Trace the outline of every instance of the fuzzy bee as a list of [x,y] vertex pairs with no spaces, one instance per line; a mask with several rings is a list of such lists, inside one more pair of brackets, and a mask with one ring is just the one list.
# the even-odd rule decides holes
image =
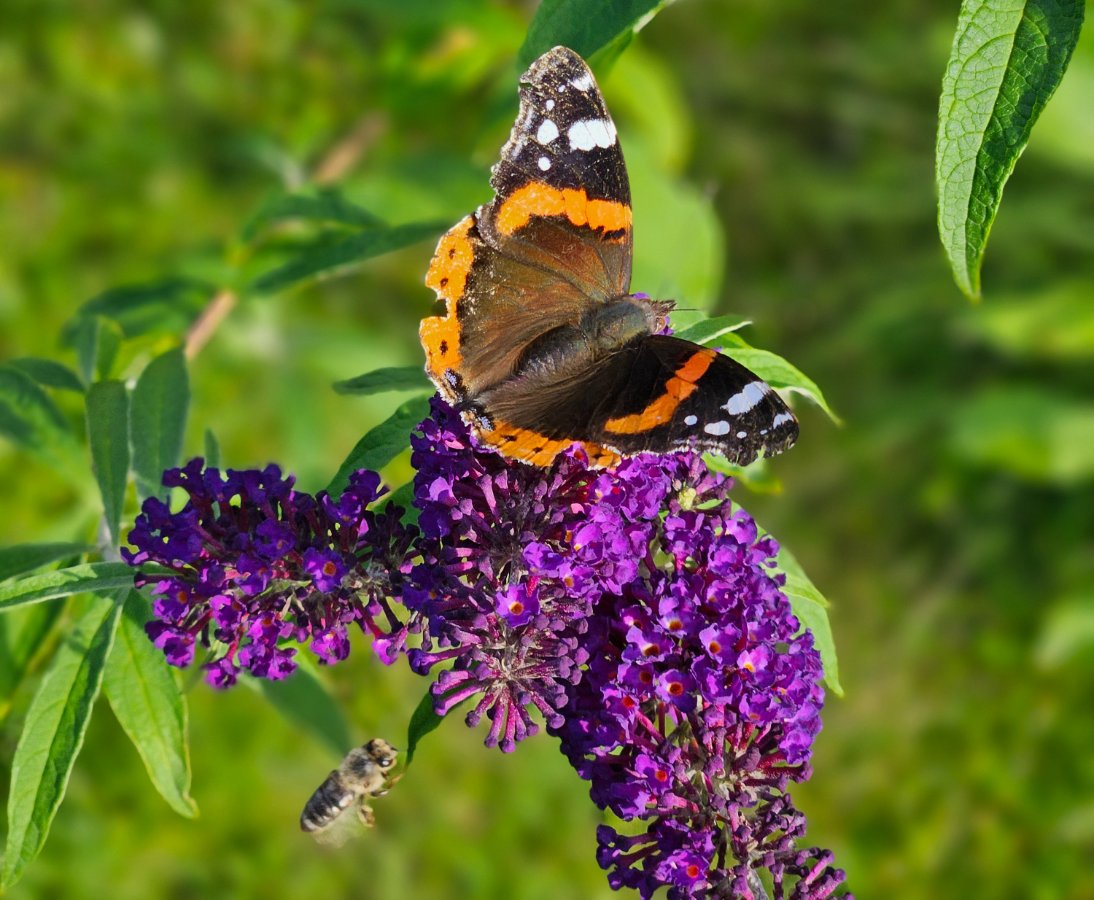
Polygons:
[[346,755],[338,769],[332,771],[306,803],[300,818],[301,830],[319,835],[330,828],[350,806],[356,803],[359,821],[367,827],[372,827],[376,819],[368,802],[370,798],[385,795],[397,778],[388,778],[396,761],[398,750],[382,739],[372,739],[362,746],[352,750]]

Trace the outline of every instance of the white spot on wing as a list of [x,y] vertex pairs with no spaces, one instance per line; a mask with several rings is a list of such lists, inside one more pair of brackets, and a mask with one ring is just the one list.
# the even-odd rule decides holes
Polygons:
[[537,141],[541,144],[548,144],[555,140],[559,135],[559,131],[555,123],[549,119],[545,119],[540,125],[536,135]]
[[551,99],[547,99],[545,103],[545,108],[549,113],[555,106],[555,100]]
[[737,393],[730,397],[728,401],[721,407],[732,415],[739,415],[747,412],[754,408],[764,397],[769,389],[763,382],[757,381],[748,384]]
[[748,435],[749,434],[745,431],[740,431],[736,433],[736,437],[739,439],[743,439],[747,437]]
[[793,416],[789,413],[784,412],[779,414],[772,420],[772,427],[776,428],[783,424],[793,420]]
[[545,156],[541,156],[538,160],[538,166],[542,171],[546,171],[550,169],[551,163],[549,158]]
[[585,92],[592,88],[594,83],[592,76],[587,72],[570,82],[575,89]]
[[595,147],[607,148],[613,145],[616,139],[616,129],[613,122],[608,119],[590,119],[577,121],[570,126],[568,133],[570,148],[584,151],[588,151]]
[[689,426],[693,426],[697,424],[698,420],[695,415],[689,415],[684,418],[685,425]]
[[709,434],[716,436],[722,436],[727,434],[731,428],[727,421],[719,421],[710,423],[704,426],[704,431]]

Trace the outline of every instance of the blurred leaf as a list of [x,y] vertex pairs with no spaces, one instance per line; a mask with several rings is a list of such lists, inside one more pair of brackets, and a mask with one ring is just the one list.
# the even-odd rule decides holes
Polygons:
[[0,435],[4,435],[20,446],[72,476],[81,471],[82,455],[64,416],[54,402],[29,375],[9,365],[0,365]]
[[0,548],[0,581],[36,569],[53,562],[85,553],[93,548],[89,545],[77,543],[59,542],[57,543],[45,543],[14,545]]
[[800,394],[810,400],[823,410],[833,422],[840,424],[840,419],[830,407],[816,383],[785,359],[771,352],[752,347],[734,334],[723,334],[723,352],[727,355],[748,368],[774,388]]
[[434,701],[431,689],[427,688],[422,698],[413,713],[408,725],[406,765],[408,768],[411,763],[421,740],[427,735],[438,728],[445,717],[438,716],[434,710]]
[[439,235],[446,227],[444,223],[424,222],[381,228],[377,227],[348,237],[326,235],[321,238],[290,261],[257,278],[250,287],[260,293],[272,293],[312,277],[334,274],[338,270]]
[[80,315],[70,321],[62,333],[63,341],[76,350],[80,374],[87,385],[98,377],[103,378],[109,375],[122,341],[123,335],[119,324],[107,318],[97,315]]
[[409,366],[407,367],[391,367],[378,369],[351,379],[335,382],[332,386],[337,393],[363,395],[394,391],[408,391],[433,392],[433,387],[421,366]]
[[1085,481],[1094,475],[1094,403],[1062,396],[1051,389],[1030,385],[1013,387],[993,386],[983,389],[966,402],[952,405],[950,445],[961,458],[973,463],[998,469],[1033,481],[1069,485]]
[[10,611],[0,617],[0,724],[5,719],[10,710],[17,689],[27,675],[28,669],[62,612],[63,604],[40,604],[22,609]]
[[23,576],[0,583],[0,612],[10,609],[55,598],[81,593],[103,594],[133,584],[134,569],[124,563],[116,562],[98,562],[87,564],[80,564],[49,572]]
[[781,545],[776,560],[778,568],[786,575],[786,582],[782,590],[789,600],[794,614],[804,627],[812,632],[815,645],[821,657],[825,681],[830,690],[838,696],[845,696],[839,680],[839,672],[835,646],[827,611],[829,603],[804,572],[797,560],[790,551]]
[[197,807],[190,795],[191,773],[188,743],[187,704],[163,655],[148,638],[144,626],[150,617],[147,601],[135,590],[124,593],[123,613],[114,645],[106,665],[103,686],[115,716],[137,750],[156,789],[172,808],[181,815],[192,819],[197,813]]
[[101,316],[116,324],[121,337],[133,337],[151,332],[182,333],[215,292],[215,286],[205,281],[183,277],[172,277],[154,282],[122,286],[105,291],[84,303],[78,310],[79,319],[68,327],[78,329],[80,320],[92,321]]
[[725,334],[734,332],[750,324],[752,320],[744,319],[736,315],[727,315],[704,319],[674,334],[677,337],[700,344],[708,344]]
[[1083,595],[1069,597],[1054,603],[1045,617],[1035,650],[1035,657],[1039,666],[1049,670],[1059,668],[1074,659],[1091,659],[1094,649],[1094,592]]
[[119,545],[119,528],[125,497],[129,466],[128,409],[128,395],[125,385],[118,381],[101,381],[90,385],[86,400],[86,413],[88,437],[92,460],[92,468],[98,483],[103,501],[104,514],[113,547]]
[[704,453],[703,458],[706,465],[712,470],[729,475],[738,483],[756,494],[777,494],[783,491],[783,483],[776,475],[769,459],[762,457],[744,467],[732,464],[722,457],[712,453]]
[[132,450],[132,465],[137,481],[138,492],[142,498],[166,494],[161,485],[163,471],[178,464],[181,453],[190,393],[183,348],[177,347],[151,361],[138,378],[131,400],[129,433]]
[[328,692],[317,674],[306,661],[300,659],[300,665],[290,677],[280,681],[256,678],[245,673],[242,680],[251,688],[259,692],[282,714],[291,722],[310,734],[340,757],[345,754],[353,742],[342,710]]
[[361,228],[383,226],[383,221],[363,208],[345,199],[337,189],[322,189],[314,196],[299,194],[280,194],[268,198],[253,217],[242,229],[241,236],[245,241],[252,241],[265,227],[288,220],[302,220],[311,222],[334,223]]
[[1030,290],[1015,294],[995,296],[989,306],[970,308],[961,323],[963,329],[1011,356],[1050,360],[1085,360],[1094,358],[1094,282],[1073,280],[1061,280],[1056,283],[1040,284]]
[[219,467],[221,455],[219,443],[214,433],[211,429],[207,428],[204,433],[204,459],[207,467]]
[[1028,140],[1033,126],[1063,76],[1079,35],[1085,11],[1084,0],[1028,0],[1006,3],[995,0],[964,0],[942,88],[936,156],[939,231],[959,288],[971,298],[979,295],[981,262],[988,235],[1000,203],[1003,188]]
[[567,46],[587,59],[620,39],[626,41],[648,21],[663,4],[664,0],[617,0],[590,3],[586,0],[542,0],[530,25],[523,44],[518,52],[518,65],[522,71],[543,53],[557,45]]
[[24,727],[12,761],[10,792],[8,806],[8,830],[0,886],[7,887],[19,879],[28,864],[37,856],[45,842],[54,816],[64,796],[71,770],[81,747],[94,702],[100,690],[104,669],[121,613],[121,605],[110,600],[97,598],[75,621],[73,629],[58,649],[27,712]]
[[405,402],[386,420],[372,429],[361,438],[342,464],[327,488],[332,497],[338,497],[348,484],[350,475],[360,469],[378,470],[409,446],[409,435],[412,429],[429,414],[429,402],[427,397],[418,397]]
[[84,385],[77,374],[70,368],[52,359],[33,357],[23,357],[11,360],[8,364],[27,374],[42,386],[82,393],[84,389]]

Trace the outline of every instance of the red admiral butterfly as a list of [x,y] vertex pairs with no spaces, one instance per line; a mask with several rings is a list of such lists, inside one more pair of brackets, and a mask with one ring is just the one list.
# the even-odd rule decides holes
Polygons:
[[574,442],[582,443],[592,465],[605,466],[642,451],[661,453],[693,447],[715,451],[739,466],[789,448],[798,436],[797,420],[773,389],[745,367],[710,349],[661,333],[673,304],[630,293],[632,222],[629,182],[615,127],[589,68],[575,52],[558,46],[537,59],[523,76],[518,117],[490,180],[497,196],[453,227],[441,238],[425,281],[444,303],[444,313],[422,321],[419,334],[427,356],[426,371],[444,398],[460,410],[479,440],[508,456],[545,466]]

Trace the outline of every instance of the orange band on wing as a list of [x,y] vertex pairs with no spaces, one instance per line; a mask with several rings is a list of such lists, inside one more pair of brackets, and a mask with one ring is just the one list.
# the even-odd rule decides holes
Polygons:
[[701,348],[692,353],[665,384],[664,392],[639,412],[609,420],[604,427],[607,432],[618,434],[631,434],[642,433],[667,423],[671,420],[681,402],[697,390],[697,382],[707,371],[717,354],[712,350]]
[[572,224],[610,232],[631,229],[632,213],[630,205],[602,199],[589,199],[584,189],[557,188],[542,182],[530,182],[512,193],[501,205],[496,215],[495,224],[500,233],[508,235],[527,225],[531,218],[565,215]]
[[[512,457],[540,466],[548,466],[559,454],[576,442],[572,439],[558,440],[549,438],[537,432],[500,422],[493,430],[485,431],[475,428],[476,436],[481,442],[494,447],[504,455]],[[602,467],[617,464],[621,458],[615,451],[594,443],[580,442],[588,457],[590,465]]]
[[449,390],[443,374],[448,370],[458,370],[462,357],[460,346],[460,327],[458,319],[458,305],[465,291],[469,274],[474,258],[474,249],[468,234],[474,223],[473,216],[467,216],[446,233],[441,239],[430,265],[425,281],[427,286],[434,289],[438,297],[445,301],[445,315],[425,318],[420,324],[419,335],[427,356],[427,372],[444,394]]

